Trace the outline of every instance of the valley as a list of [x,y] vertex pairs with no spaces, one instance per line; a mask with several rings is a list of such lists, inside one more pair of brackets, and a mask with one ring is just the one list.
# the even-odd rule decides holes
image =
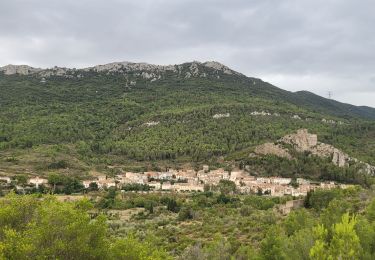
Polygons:
[[[90,259],[232,259],[273,259],[270,255],[280,257],[275,259],[319,259],[319,243],[324,241],[326,248],[335,247],[331,240],[317,233],[319,228],[337,238],[337,225],[348,225],[348,232],[359,238],[351,248],[361,247],[354,259],[361,254],[367,260],[374,255],[370,245],[373,241],[367,234],[373,230],[375,167],[375,108],[358,107],[323,98],[307,92],[288,92],[256,78],[248,77],[217,62],[195,62],[166,66],[141,63],[120,62],[80,69],[58,68],[43,69],[11,65],[0,68],[0,202],[0,256],[50,256],[50,251],[59,245],[45,243],[44,238],[58,233],[63,237],[65,252],[74,255],[84,255]],[[68,237],[82,238],[83,244],[75,240],[70,244]],[[67,223],[81,226],[73,232]],[[46,230],[42,225],[54,225],[55,229]],[[17,236],[23,245],[15,243],[13,236]]]

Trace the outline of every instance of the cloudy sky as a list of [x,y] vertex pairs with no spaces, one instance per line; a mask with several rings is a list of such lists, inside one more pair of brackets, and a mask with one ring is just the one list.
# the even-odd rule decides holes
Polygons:
[[249,76],[258,77],[275,85],[292,91],[301,90],[309,90],[325,97],[330,90],[334,99],[359,105],[375,106],[375,1],[371,0],[179,0],[14,0],[0,0],[0,66],[8,64],[26,64],[38,67],[64,66],[69,67],[83,67],[117,61],[147,62],[157,64],[173,64],[196,60],[200,61],[215,60]]

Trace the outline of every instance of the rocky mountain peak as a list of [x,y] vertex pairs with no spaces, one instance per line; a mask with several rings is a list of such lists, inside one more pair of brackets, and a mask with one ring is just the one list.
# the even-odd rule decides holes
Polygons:
[[[162,73],[169,72],[177,73],[181,76],[183,68],[187,66],[188,70],[184,72],[185,79],[192,76],[199,77],[197,76],[205,77],[208,75],[204,68],[208,68],[216,72],[221,72],[230,75],[241,75],[241,74],[232,70],[226,66],[216,61],[209,61],[201,63],[197,61],[176,65],[157,65],[145,63],[136,63],[124,61],[125,62],[116,62],[79,69],[56,67],[44,69],[34,68],[27,65],[8,65],[0,68],[0,72],[2,72],[6,75],[11,75],[15,74],[24,75],[28,75],[35,74],[42,77],[57,76],[64,76],[72,77],[73,72],[77,71],[80,72],[88,72],[93,71],[99,73],[105,73],[109,74],[114,73],[119,73],[138,72],[139,75],[145,76],[145,78],[160,78]],[[153,76],[151,77],[149,73],[153,73]]]
[[11,75],[15,74],[26,75],[37,73],[41,71],[43,69],[35,68],[31,67],[27,65],[14,65],[10,64],[2,67],[0,67],[0,72],[2,72],[6,75]]
[[224,72],[226,74],[239,74],[239,73],[234,71],[228,67],[216,61],[206,61],[208,62],[204,62],[203,65],[209,68],[211,68],[220,71]]

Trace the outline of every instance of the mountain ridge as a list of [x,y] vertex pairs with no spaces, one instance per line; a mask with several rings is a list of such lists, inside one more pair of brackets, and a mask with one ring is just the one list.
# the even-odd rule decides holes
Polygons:
[[[26,65],[8,65],[0,67],[0,71],[7,75],[12,75],[35,76],[42,78],[58,77],[77,78],[90,77],[94,73],[104,73],[108,75],[121,74],[133,76],[136,78],[141,78],[151,83],[162,79],[168,77],[172,74],[179,78],[188,79],[192,77],[198,77],[202,78],[209,77],[219,80],[223,77],[233,77],[231,81],[243,81],[253,90],[255,95],[260,95],[266,98],[278,100],[283,100],[295,105],[309,108],[315,111],[345,118],[352,117],[358,117],[375,120],[375,108],[367,106],[357,106],[325,98],[308,91],[303,91],[291,92],[280,88],[262,80],[257,78],[247,76],[236,71],[217,61],[207,61],[203,62],[195,61],[172,65],[158,65],[142,62],[138,63],[134,62],[122,61],[124,62],[115,62],[83,68],[74,68],[56,67],[42,69],[33,67]],[[132,85],[137,81],[133,79],[129,80],[126,84]]]
[[[375,116],[373,110],[328,100],[307,92],[289,92],[264,81],[237,73],[217,62],[194,62],[168,66],[155,66],[143,63],[132,63],[124,62],[97,66],[84,70],[54,68],[45,70],[24,66],[7,66],[0,74],[0,89],[2,94],[0,101],[0,154],[5,158],[17,157],[21,162],[3,161],[7,171],[16,172],[22,162],[25,170],[30,166],[26,154],[32,151],[36,159],[34,171],[48,171],[50,167],[55,167],[54,160],[70,161],[70,168],[82,174],[84,167],[67,157],[69,152],[84,165],[133,165],[140,168],[151,162],[163,167],[177,166],[186,163],[199,163],[209,160],[246,160],[249,149],[265,142],[271,142],[291,132],[304,128],[321,136],[324,143],[331,144],[359,160],[375,165],[375,147],[373,142],[375,135]],[[57,150],[43,158],[38,156],[45,146]],[[24,153],[25,157],[17,155],[12,151]],[[16,74],[20,70],[24,75]]]
[[345,111],[349,111],[357,116],[375,119],[375,108],[367,106],[357,106],[346,103],[343,103],[332,99],[328,99],[320,96],[314,93],[307,91],[298,91],[294,92],[303,102],[304,105],[309,107],[318,111],[322,111],[321,107],[330,108],[330,110],[334,112],[335,115],[340,116],[346,116]]
[[168,71],[168,70],[176,72],[178,68],[182,66],[187,64],[191,64],[191,66],[197,65],[201,65],[220,71],[222,71],[227,74],[233,74],[242,75],[242,74],[231,69],[225,65],[219,62],[215,61],[211,61],[199,62],[200,61],[185,62],[180,64],[168,65],[162,65],[152,64],[144,62],[132,62],[125,61],[121,62],[114,62],[103,64],[96,65],[88,67],[80,68],[72,68],[55,66],[50,68],[40,68],[34,67],[27,65],[16,65],[10,64],[0,67],[0,71],[4,72],[5,75],[11,75],[15,74],[26,75],[39,74],[46,71],[53,71],[60,72],[54,75],[63,75],[61,72],[80,71],[89,71],[104,72],[102,71],[112,72],[121,71],[121,69],[137,70],[154,71]]

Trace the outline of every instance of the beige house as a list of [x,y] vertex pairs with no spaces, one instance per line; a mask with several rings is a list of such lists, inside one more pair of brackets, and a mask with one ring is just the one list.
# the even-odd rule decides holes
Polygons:
[[170,182],[165,182],[161,184],[161,189],[164,190],[171,190],[172,188],[172,186]]
[[98,181],[101,187],[106,188],[116,187],[117,186],[115,180],[113,179],[109,179],[108,177],[108,179],[100,181]]
[[124,175],[124,183],[131,183],[140,184],[144,184],[148,182],[148,178],[147,175],[140,173],[126,172]]
[[85,188],[89,188],[89,187],[91,183],[96,183],[98,188],[101,189],[105,188],[116,187],[117,186],[116,181],[114,178],[106,178],[108,177],[102,178],[104,177],[100,176],[95,180],[86,180],[82,182],[82,183]]
[[320,183],[320,188],[325,189],[332,189],[336,187],[335,183],[333,182],[329,182],[325,183]]
[[149,172],[144,172],[144,176],[145,174],[148,178],[159,179],[159,177],[160,173],[158,172],[151,171]]
[[204,191],[204,185],[191,185],[187,183],[180,183],[172,186],[172,189],[179,192],[185,191],[189,191],[189,192],[193,191],[202,192]]

